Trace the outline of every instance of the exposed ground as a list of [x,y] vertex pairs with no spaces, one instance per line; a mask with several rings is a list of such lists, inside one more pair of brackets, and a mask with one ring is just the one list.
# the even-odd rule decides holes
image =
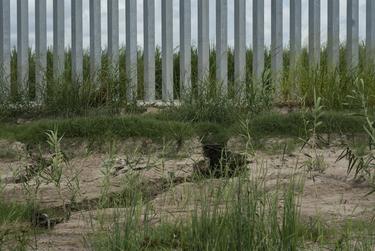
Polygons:
[[[76,196],[74,205],[65,206],[72,210],[70,217],[47,230],[41,230],[34,239],[28,240],[30,244],[29,249],[46,250],[90,250],[89,236],[94,231],[111,228],[113,217],[128,209],[123,205],[102,208],[98,209],[104,194],[109,198],[126,190],[131,178],[137,176],[142,181],[138,187],[146,195],[148,220],[157,226],[160,222],[181,220],[189,216],[202,192],[222,186],[229,182],[235,182],[236,178],[227,179],[213,178],[194,180],[194,168],[198,165],[207,165],[208,161],[202,154],[202,145],[198,139],[185,141],[176,151],[177,143],[156,144],[147,139],[131,139],[113,144],[113,153],[87,152],[87,145],[83,142],[70,143],[64,150],[70,153],[69,162],[64,164],[62,196],[52,183],[40,185],[39,191],[36,197],[42,212],[48,212],[49,217],[61,217],[64,204],[69,204],[71,193],[76,191],[68,188],[66,181],[77,175],[79,182],[79,192]],[[330,145],[316,150],[322,161],[314,170],[309,170],[310,156],[315,156],[316,152],[308,146],[301,150],[301,145],[294,140],[283,138],[267,139],[265,148],[247,156],[248,160],[246,176],[265,180],[267,189],[272,190],[296,176],[304,178],[304,185],[300,207],[302,219],[308,223],[318,217],[326,227],[339,226],[349,221],[360,222],[371,222],[375,214],[375,194],[364,196],[372,190],[366,179],[359,177],[355,179],[347,173],[348,160],[336,161],[344,148],[342,144],[343,139],[337,136]],[[35,164],[33,158],[22,143],[5,141],[1,141],[2,157],[0,163],[0,178],[5,184],[3,200],[10,202],[26,203],[30,195],[25,192],[25,182],[21,182],[26,173],[25,168]],[[229,149],[235,152],[246,153],[244,141],[233,137],[229,142]],[[31,224],[26,222],[18,226],[0,225],[3,229],[26,228]],[[32,188],[37,182],[31,174],[26,184]],[[49,155],[45,152],[44,156],[47,160]]]

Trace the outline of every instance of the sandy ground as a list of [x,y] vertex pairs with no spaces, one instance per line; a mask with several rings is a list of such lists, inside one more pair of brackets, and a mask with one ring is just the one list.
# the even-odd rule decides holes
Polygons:
[[[195,196],[201,193],[203,189],[210,189],[221,186],[223,181],[219,179],[211,179],[199,184],[190,182],[193,171],[193,166],[197,163],[204,160],[200,144],[196,139],[185,143],[183,154],[165,157],[158,150],[148,154],[140,153],[131,155],[127,154],[117,154],[111,157],[106,154],[97,153],[74,157],[64,169],[65,180],[72,175],[78,175],[80,192],[77,198],[77,202],[84,205],[98,200],[103,189],[103,181],[108,176],[109,187],[108,194],[119,192],[124,188],[124,181],[129,174],[139,174],[143,181],[144,186],[154,191],[150,199],[150,204],[153,209],[149,219],[156,224],[162,220],[171,220],[180,219],[188,215],[193,208]],[[253,177],[264,175],[267,189],[274,189],[276,185],[281,182],[288,183],[292,176],[298,175],[304,178],[304,188],[301,200],[301,213],[303,218],[315,217],[319,216],[328,223],[336,224],[349,219],[370,220],[374,215],[375,195],[365,196],[371,189],[365,180],[357,179],[347,175],[347,160],[336,161],[343,148],[339,146],[332,146],[317,151],[322,157],[326,167],[323,172],[315,171],[307,172],[303,165],[308,159],[306,153],[311,155],[315,153],[310,149],[297,149],[287,154],[272,154],[258,151],[252,156],[247,168]],[[68,221],[57,225],[51,230],[37,236],[37,250],[90,250],[85,237],[106,217],[110,218],[114,213],[125,209],[112,209],[92,210],[88,207],[83,211],[74,211]],[[24,167],[27,163],[27,153],[22,157],[23,147],[17,144],[17,150],[20,156],[17,160],[0,160],[0,178],[7,183],[4,189],[4,200],[18,202],[26,201],[27,196],[23,185],[15,182],[15,170]],[[41,184],[38,195],[38,201],[43,209],[62,207],[62,197],[69,201],[71,190],[64,188],[61,197],[53,184]],[[110,162],[111,168],[107,176],[104,171]],[[244,147],[237,143],[235,150],[239,151]],[[143,142],[132,143],[134,149]],[[167,190],[161,184],[171,184]],[[29,183],[31,187],[36,182],[31,179]]]

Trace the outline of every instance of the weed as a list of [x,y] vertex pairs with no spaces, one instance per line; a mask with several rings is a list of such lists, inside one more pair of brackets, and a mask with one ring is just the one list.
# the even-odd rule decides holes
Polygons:
[[[375,161],[375,157],[371,151],[366,155],[362,155],[356,154],[348,145],[336,160],[339,161],[343,159],[348,159],[348,168],[347,170],[348,174],[354,172],[355,179],[360,175],[364,175],[372,184],[374,180]],[[364,82],[363,80],[357,80],[356,83],[355,88],[352,92],[352,95],[349,95],[348,98],[358,103],[362,109],[362,114],[356,114],[365,118],[365,122],[363,127],[369,139],[369,147],[370,151],[375,141],[375,130],[374,126],[375,122],[370,116],[368,106],[368,95],[366,94]],[[375,192],[374,188],[371,193]]]
[[[61,149],[61,142],[63,137],[58,136],[58,129],[46,132],[47,139],[47,143],[52,151],[51,164],[40,173],[41,178],[47,183],[52,183],[56,187],[58,194],[60,201],[61,199],[64,215],[64,219],[69,220],[71,212],[71,208],[74,203],[78,193],[79,193],[79,186],[78,171],[74,170],[70,165],[68,161],[65,157]],[[69,189],[70,200],[68,202],[63,192],[63,184]]]
[[5,204],[3,200],[0,203],[0,226],[6,224],[10,224],[18,222],[27,222],[31,219],[32,209],[29,205],[25,204],[17,203],[6,203]]
[[313,156],[309,154],[304,153],[309,159],[303,163],[309,173],[316,171],[320,172],[320,173],[324,172],[327,167],[323,155],[318,152],[318,149],[321,148],[321,143],[325,142],[322,137],[318,134],[318,130],[323,124],[322,120],[323,114],[323,107],[321,104],[321,98],[316,96],[316,92],[314,90],[314,105],[312,111],[312,121],[306,119],[304,120],[306,135],[306,139],[302,139],[303,143],[302,150],[305,146],[309,146],[313,152]]

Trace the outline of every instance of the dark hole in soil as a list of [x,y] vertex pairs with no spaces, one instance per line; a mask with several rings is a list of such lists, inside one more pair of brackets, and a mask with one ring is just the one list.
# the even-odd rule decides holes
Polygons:
[[201,174],[205,176],[222,177],[229,177],[237,175],[241,171],[243,170],[247,160],[245,156],[240,154],[229,151],[224,145],[218,144],[204,144],[203,147],[203,153],[205,157],[209,159],[209,164],[208,168],[206,167],[199,167],[195,169]]

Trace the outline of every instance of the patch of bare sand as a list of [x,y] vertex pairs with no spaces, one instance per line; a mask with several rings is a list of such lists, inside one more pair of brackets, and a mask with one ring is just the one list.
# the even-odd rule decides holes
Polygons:
[[[118,157],[114,160],[113,167],[110,168],[108,176],[109,180],[109,193],[113,193],[120,192],[123,188],[124,178],[128,172],[136,173],[148,183],[156,183],[166,179],[179,179],[183,180],[191,175],[194,164],[203,158],[201,155],[194,155],[189,158],[177,160],[161,160],[155,157],[147,158],[141,157],[131,164],[127,164],[126,158]],[[64,173],[62,187],[63,198],[69,200],[71,194],[64,182],[72,175],[78,174],[80,193],[77,199],[77,203],[98,199],[103,188],[103,181],[106,175],[105,167],[108,155],[95,154],[84,158],[78,158],[71,160],[70,165],[78,172],[72,172],[69,170]],[[47,184],[44,183],[39,186],[38,200],[42,208],[52,208],[62,206],[62,201],[55,186],[51,183]],[[4,193],[4,199],[11,202],[25,202],[27,197],[22,184],[9,183],[5,186]],[[34,186],[35,182],[31,179],[30,186]]]

